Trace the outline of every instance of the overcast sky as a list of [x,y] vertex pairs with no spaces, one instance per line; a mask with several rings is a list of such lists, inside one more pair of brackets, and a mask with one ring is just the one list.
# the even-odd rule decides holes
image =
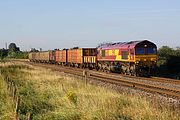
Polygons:
[[45,50],[57,48],[68,48],[76,46],[83,47],[96,47],[99,43],[106,42],[116,42],[147,39],[157,44],[158,47],[165,45],[172,47],[180,46],[180,0],[0,0],[0,48],[5,47],[5,43],[15,42],[22,50],[28,50],[31,48],[41,48]]

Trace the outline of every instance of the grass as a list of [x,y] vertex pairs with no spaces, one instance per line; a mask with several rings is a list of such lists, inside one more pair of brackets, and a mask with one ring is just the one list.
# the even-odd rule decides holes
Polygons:
[[9,95],[8,90],[7,92],[7,87],[5,81],[4,82],[1,76],[0,78],[0,120],[10,120],[15,118],[15,107],[13,102],[10,96]]
[[[100,120],[156,120],[154,119],[163,120],[176,120],[180,119],[179,114],[173,114],[177,111],[171,111],[165,107],[160,109],[154,106],[144,98],[133,96],[120,94],[115,91],[111,90],[101,87],[90,85],[85,86],[83,82],[59,73],[60,72],[55,72],[48,69],[41,68],[19,63],[15,65],[9,62],[5,62],[0,64],[1,71],[2,75],[1,76],[4,80],[8,76],[9,80],[11,80],[18,88],[18,94],[21,98],[20,107],[20,119],[24,119],[27,113],[31,113],[32,119],[37,120]],[[9,116],[13,115],[11,99],[8,96],[5,85],[1,85],[0,89],[6,91],[0,96],[6,96],[6,99],[8,99],[9,103],[3,103],[0,107],[0,109],[5,107],[6,111],[0,112],[5,116]],[[3,80],[1,82],[6,83]]]

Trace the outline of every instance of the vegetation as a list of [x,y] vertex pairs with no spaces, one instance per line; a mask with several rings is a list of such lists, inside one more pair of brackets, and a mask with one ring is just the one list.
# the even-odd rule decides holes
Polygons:
[[26,52],[19,51],[17,52],[8,52],[8,54],[7,58],[11,58],[20,59],[28,59],[28,52],[24,51]]
[[8,51],[4,49],[0,49],[0,58],[1,60],[5,58],[6,56],[7,58],[8,52]]
[[15,45],[17,44],[13,43],[10,43],[9,48],[10,49],[5,50],[7,49],[0,49],[0,58],[1,60],[5,58],[9,58],[22,59],[28,59],[28,52],[24,52],[20,51],[20,48]]
[[[41,68],[28,65],[16,62],[16,65],[6,62],[0,64],[1,68],[1,82],[7,83],[7,81],[13,84],[17,87],[17,94],[20,98],[19,110],[20,119],[25,119],[28,113],[31,115],[31,119],[38,120],[118,120],[137,120],[141,119],[152,120],[156,119],[163,120],[176,120],[180,119],[179,115],[177,111],[171,111],[163,107],[161,109],[153,105],[144,98],[132,96],[127,96],[123,95],[111,90],[101,87],[90,85],[85,86],[83,82],[59,73],[60,72],[55,72],[48,69]],[[0,116],[9,113],[10,115],[13,114],[11,107],[11,104],[6,111],[2,111]],[[2,95],[0,100],[6,96],[8,97],[7,93]],[[6,87],[0,87],[0,91],[5,90]],[[5,103],[1,106],[0,110],[7,105]]]
[[180,77],[180,48],[178,47],[175,49],[171,48],[167,46],[165,46],[161,47],[158,51],[158,62],[159,74],[164,76],[164,75],[169,77],[170,74],[171,76],[172,77]]
[[17,47],[15,43],[10,43],[9,46],[9,51],[14,52],[20,51],[19,47]]
[[169,59],[170,59],[171,56],[175,56],[180,57],[180,49],[178,46],[177,49],[174,49],[167,46],[162,46],[162,47],[158,49],[158,57],[159,59],[158,63],[159,61],[158,65],[163,65],[167,64]]
[[0,120],[10,120],[14,118],[15,118],[15,107],[13,102],[12,101],[11,97],[9,95],[5,81],[4,82],[1,75],[0,78]]

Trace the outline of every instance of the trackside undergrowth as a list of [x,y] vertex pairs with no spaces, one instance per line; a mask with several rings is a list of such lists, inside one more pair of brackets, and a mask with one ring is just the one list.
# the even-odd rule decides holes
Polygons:
[[175,111],[170,110],[165,107],[160,109],[152,105],[146,98],[138,97],[130,95],[126,95],[120,94],[115,91],[100,87],[88,84],[86,87],[82,81],[81,81],[63,74],[64,73],[55,72],[51,70],[33,66],[22,63],[16,63],[7,62],[3,63],[0,63],[0,114],[0,119],[11,119],[11,117],[15,118],[15,106],[11,96],[10,97],[7,87],[10,82],[16,89],[16,96],[20,99],[18,105],[18,117],[21,119],[25,119],[28,117],[34,120],[142,120],[180,120],[179,114]]

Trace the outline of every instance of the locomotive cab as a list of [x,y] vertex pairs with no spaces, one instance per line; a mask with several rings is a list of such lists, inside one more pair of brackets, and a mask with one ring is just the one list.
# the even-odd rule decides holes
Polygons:
[[153,43],[149,41],[146,40],[141,42],[137,44],[136,43],[135,50],[135,61],[136,69],[136,73],[139,73],[135,75],[140,76],[149,76],[155,74],[156,69],[157,55],[157,46]]

